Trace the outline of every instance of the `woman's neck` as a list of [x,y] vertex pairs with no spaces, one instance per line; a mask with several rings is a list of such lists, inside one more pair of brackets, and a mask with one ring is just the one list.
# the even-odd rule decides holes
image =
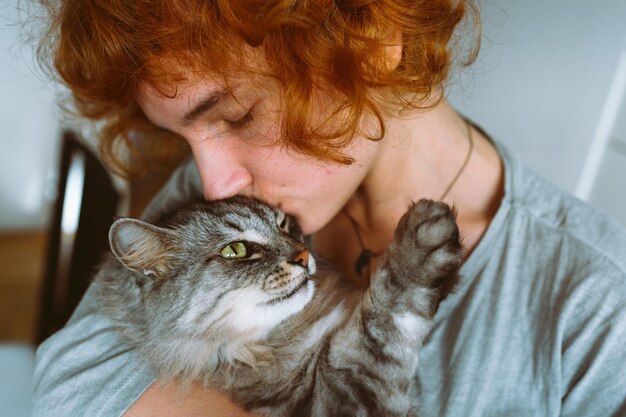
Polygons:
[[[438,107],[404,118],[396,118],[388,123],[386,138],[379,144],[378,152],[371,169],[361,185],[343,208],[356,223],[365,246],[374,252],[382,251],[389,243],[399,219],[411,203],[423,198],[439,200],[446,189],[463,165],[469,150],[468,125],[444,100]],[[502,168],[498,154],[490,143],[479,131],[472,129],[473,148],[468,162],[458,179],[443,200],[455,206],[459,214],[457,219],[463,236],[467,255],[477,244],[498,207],[502,194]],[[360,251],[352,225],[348,222],[345,213],[340,213],[319,235],[324,242],[324,235],[332,236],[337,228],[351,236],[343,245],[352,249],[351,252]]]

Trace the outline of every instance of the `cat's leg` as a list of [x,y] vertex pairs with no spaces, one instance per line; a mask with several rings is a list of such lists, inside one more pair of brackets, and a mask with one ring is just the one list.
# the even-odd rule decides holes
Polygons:
[[425,200],[421,200],[410,208],[400,221],[393,240],[385,254],[380,266],[372,277],[370,286],[348,325],[335,334],[328,342],[327,354],[322,356],[318,365],[316,395],[322,401],[314,401],[314,415],[393,416],[406,416],[410,410],[409,385],[417,364],[417,351],[430,328],[430,323],[439,303],[454,287],[461,262],[461,246],[454,212],[446,204]]

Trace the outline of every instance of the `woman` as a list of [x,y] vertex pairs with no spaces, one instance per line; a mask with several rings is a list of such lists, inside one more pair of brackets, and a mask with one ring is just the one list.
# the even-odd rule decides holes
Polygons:
[[[147,218],[202,194],[208,201],[240,194],[258,197],[294,215],[322,258],[328,259],[348,278],[364,286],[408,204],[421,198],[441,199],[456,206],[465,248],[461,287],[440,306],[431,335],[422,347],[414,397],[422,416],[550,415],[581,416],[626,414],[626,347],[626,234],[616,224],[528,171],[517,158],[457,114],[446,102],[442,91],[452,60],[455,28],[473,10],[472,3],[449,0],[353,2],[225,1],[131,2],[67,0],[51,8],[51,50],[56,70],[71,89],[81,114],[104,123],[101,152],[114,168],[123,169],[172,153],[171,137],[184,138],[194,158],[182,165],[147,210]],[[34,415],[216,416],[246,414],[222,395],[197,387],[184,396],[171,384],[159,384],[132,351],[118,342],[109,323],[96,313],[88,291],[67,327],[44,343],[38,350]],[[118,140],[135,151],[120,156]]]

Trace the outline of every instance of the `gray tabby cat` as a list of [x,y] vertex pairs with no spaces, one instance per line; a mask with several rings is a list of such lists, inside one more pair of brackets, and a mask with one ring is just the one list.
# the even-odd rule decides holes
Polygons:
[[227,200],[193,205],[164,218],[156,225],[129,218],[118,219],[110,229],[110,241],[113,253],[96,275],[95,289],[102,311],[114,322],[123,340],[144,357],[161,379],[177,379],[184,385],[195,381],[224,392],[248,410],[270,416],[405,416],[411,414],[410,384],[417,365],[417,353],[440,301],[454,288],[461,259],[461,245],[453,211],[446,204],[423,200],[413,204],[401,219],[391,243],[365,291],[355,289],[333,273],[315,274],[316,263],[304,244],[297,223],[283,213],[251,199],[236,197]]

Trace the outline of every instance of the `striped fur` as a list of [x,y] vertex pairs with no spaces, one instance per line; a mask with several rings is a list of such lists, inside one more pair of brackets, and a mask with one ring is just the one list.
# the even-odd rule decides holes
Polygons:
[[[123,339],[140,353],[162,379],[180,381],[184,387],[195,381],[227,393],[244,408],[270,416],[411,416],[410,386],[418,361],[418,351],[439,303],[455,285],[462,252],[454,213],[446,204],[423,200],[412,206],[401,220],[393,240],[365,292],[351,287],[333,272],[317,271],[312,257],[305,266],[297,255],[305,249],[301,234],[293,219],[255,200],[237,197],[223,201],[197,204],[161,219],[156,226],[130,219],[119,219],[111,229],[112,254],[96,275],[94,290],[102,310],[113,322]],[[245,241],[255,255],[247,259],[226,259],[220,256],[221,249],[235,241]]]

